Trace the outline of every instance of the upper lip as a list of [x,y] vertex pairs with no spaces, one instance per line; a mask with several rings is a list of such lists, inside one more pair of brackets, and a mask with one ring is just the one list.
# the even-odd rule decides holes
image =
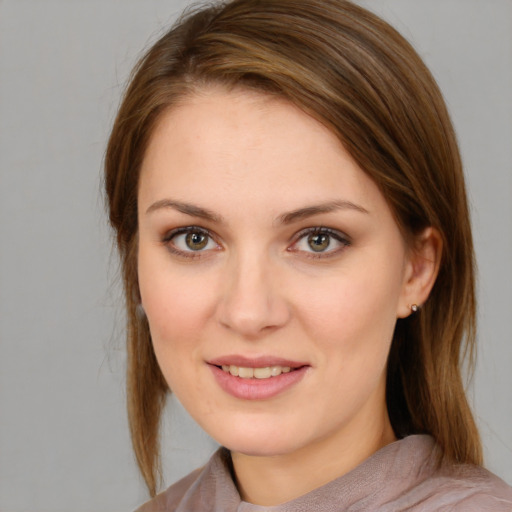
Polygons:
[[278,366],[294,368],[299,368],[305,366],[309,366],[308,363],[295,361],[275,356],[266,355],[255,357],[249,357],[241,355],[225,355],[227,356],[222,356],[208,360],[207,363],[216,366],[228,366],[232,365],[240,367],[253,368],[261,368],[274,366]]

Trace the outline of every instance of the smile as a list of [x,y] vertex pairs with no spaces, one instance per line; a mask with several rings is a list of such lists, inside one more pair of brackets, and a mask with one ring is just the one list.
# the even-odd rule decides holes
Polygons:
[[255,368],[232,365],[222,365],[222,370],[225,372],[237,377],[244,379],[250,379],[254,378],[259,379],[267,379],[272,377],[276,377],[284,373],[289,373],[292,369],[288,366],[279,366],[279,365]]
[[245,400],[264,400],[273,398],[298,385],[311,369],[310,365],[304,362],[298,362],[269,356],[269,357],[248,358],[241,356],[227,356],[208,361],[207,365],[212,373],[215,380],[222,390],[235,398]]

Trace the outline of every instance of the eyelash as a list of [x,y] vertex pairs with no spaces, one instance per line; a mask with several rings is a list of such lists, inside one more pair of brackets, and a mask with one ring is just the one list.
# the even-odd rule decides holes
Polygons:
[[337,255],[346,248],[352,244],[348,236],[337,230],[325,227],[318,226],[302,230],[295,235],[293,244],[286,250],[293,252],[299,252],[299,250],[293,248],[300,242],[310,236],[321,235],[327,235],[331,240],[333,239],[341,245],[338,248],[325,251],[313,252],[315,251],[301,251],[309,258],[319,259],[332,257]]
[[162,240],[163,243],[172,254],[186,258],[193,259],[203,257],[205,251],[201,250],[194,251],[193,249],[186,251],[182,250],[176,247],[172,240],[181,235],[199,234],[207,237],[209,241],[213,241],[219,248],[219,244],[215,240],[210,231],[207,230],[198,226],[187,226],[185,227],[177,228],[167,233]]
[[[302,252],[306,257],[315,259],[328,258],[336,255],[347,247],[351,245],[349,238],[340,231],[325,227],[316,226],[304,229],[299,232],[293,237],[293,241],[287,249],[290,252]],[[200,249],[196,251],[192,250],[182,250],[178,248],[173,241],[177,236],[184,235],[199,234],[207,237],[208,239],[206,246],[211,242],[216,243],[216,248],[220,247],[215,238],[209,230],[196,226],[187,226],[175,229],[165,234],[162,240],[162,242],[170,252],[178,256],[190,259],[205,257],[205,252],[213,250],[211,249],[204,250]],[[295,248],[299,243],[308,236],[325,235],[339,243],[340,247],[331,250],[323,251],[302,251]],[[330,240],[327,249],[331,243]]]

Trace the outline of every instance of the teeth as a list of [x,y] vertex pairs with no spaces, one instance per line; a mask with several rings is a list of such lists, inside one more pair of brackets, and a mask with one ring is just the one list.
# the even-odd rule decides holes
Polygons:
[[270,368],[271,372],[271,376],[274,377],[279,375],[283,372],[283,368],[279,366],[273,366]]
[[[234,367],[237,368],[238,373],[238,377],[248,379],[254,377],[254,369],[252,368],[238,367]],[[232,367],[231,368],[230,366],[230,372]]]
[[240,367],[233,365],[222,365],[222,370],[234,376],[246,379],[254,378],[259,379],[265,379],[278,376],[283,373],[287,373],[291,371],[291,367],[278,366],[264,367],[258,368]]
[[258,379],[266,379],[271,377],[272,371],[270,367],[267,367],[263,368],[255,368],[253,374],[254,372],[254,377]]

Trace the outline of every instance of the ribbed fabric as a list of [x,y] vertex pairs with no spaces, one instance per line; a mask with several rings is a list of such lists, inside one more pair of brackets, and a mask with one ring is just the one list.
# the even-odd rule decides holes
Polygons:
[[466,465],[446,465],[439,467],[435,464],[437,447],[430,436],[411,436],[384,447],[347,474],[321,487],[291,501],[273,507],[263,507],[242,501],[231,476],[229,451],[221,447],[213,456],[205,467],[192,473],[140,508],[135,512],[406,512],[512,512],[512,488],[496,476],[481,467]]

